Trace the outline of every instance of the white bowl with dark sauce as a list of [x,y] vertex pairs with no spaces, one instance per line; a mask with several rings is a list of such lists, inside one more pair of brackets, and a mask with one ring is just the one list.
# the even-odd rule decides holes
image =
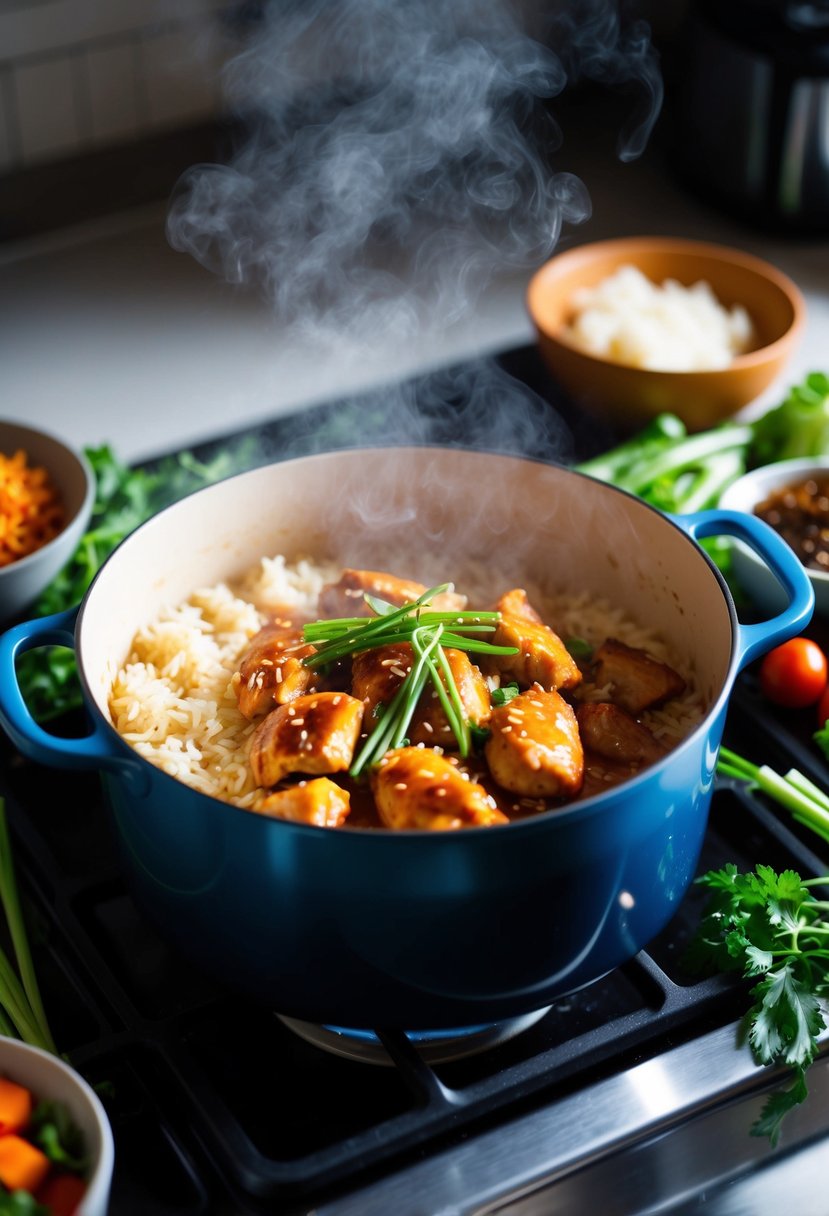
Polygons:
[[[829,456],[788,459],[759,467],[740,477],[725,490],[718,503],[721,508],[743,511],[761,517],[785,538],[803,563],[814,589],[816,613],[829,617]],[[733,541],[733,570],[736,581],[756,605],[764,610],[774,610],[785,602],[785,593],[769,569],[752,550],[739,541]]]

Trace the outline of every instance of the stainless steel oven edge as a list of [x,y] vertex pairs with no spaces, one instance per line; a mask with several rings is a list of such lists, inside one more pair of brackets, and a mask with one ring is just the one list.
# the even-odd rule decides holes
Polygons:
[[809,1098],[786,1118],[779,1145],[773,1150],[766,1139],[749,1135],[769,1089],[787,1080],[785,1072],[756,1067],[747,1048],[737,1047],[737,1026],[731,1025],[706,1034],[558,1101],[417,1162],[361,1190],[313,1209],[313,1216],[547,1216],[583,1216],[588,1212],[649,1216],[705,1211],[713,1216],[779,1216],[782,1205],[802,1216],[825,1216],[829,1208],[825,1187],[829,1160],[829,1092],[829,1042],[824,1038],[819,1056],[808,1072]]

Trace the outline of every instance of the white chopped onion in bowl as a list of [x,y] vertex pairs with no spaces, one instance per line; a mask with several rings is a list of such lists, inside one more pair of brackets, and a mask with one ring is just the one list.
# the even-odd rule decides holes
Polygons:
[[619,363],[645,369],[665,371],[702,371],[727,367],[736,356],[752,348],[754,336],[753,325],[746,309],[738,304],[729,308],[722,305],[707,282],[699,281],[688,287],[668,278],[659,286],[632,265],[623,265],[594,287],[581,289],[573,294],[571,320],[563,331],[565,337],[587,353]]

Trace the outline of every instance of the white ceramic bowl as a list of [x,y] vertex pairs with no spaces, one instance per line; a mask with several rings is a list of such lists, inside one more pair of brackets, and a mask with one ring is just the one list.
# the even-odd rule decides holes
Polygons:
[[[753,514],[755,506],[767,498],[771,492],[801,481],[814,472],[826,474],[829,470],[829,457],[819,458],[810,457],[789,459],[758,467],[739,478],[726,489],[719,501],[720,508],[738,510]],[[786,601],[785,593],[766,565],[742,542],[734,541],[732,558],[734,576],[741,587],[758,607],[771,612],[778,611]],[[807,572],[815,592],[815,613],[829,617],[829,573],[809,569]]]
[[25,611],[71,558],[88,524],[95,500],[95,482],[93,470],[85,456],[52,434],[15,422],[0,420],[0,452],[10,456],[22,448],[26,453],[30,464],[46,467],[61,496],[66,514],[66,525],[55,538],[38,550],[8,565],[0,567],[0,625],[8,623]]
[[36,1099],[49,1099],[63,1103],[82,1134],[90,1162],[86,1191],[74,1216],[107,1216],[114,1165],[114,1145],[111,1127],[102,1103],[91,1087],[78,1072],[56,1056],[12,1038],[0,1036],[0,1075],[30,1089]]

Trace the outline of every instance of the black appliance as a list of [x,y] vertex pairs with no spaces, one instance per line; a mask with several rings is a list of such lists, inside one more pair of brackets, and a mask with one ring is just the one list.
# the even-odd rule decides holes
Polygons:
[[829,233],[829,4],[824,0],[691,0],[675,54],[674,79],[667,93],[673,116],[671,147],[676,171],[698,194],[760,228],[804,236]]
[[[757,1067],[736,1039],[747,992],[739,978],[688,974],[682,959],[704,903],[702,888],[693,887],[667,930],[628,964],[531,1019],[449,1041],[416,1044],[400,1031],[378,1027],[373,1037],[358,1040],[283,1020],[278,1013],[224,991],[177,958],[137,912],[119,871],[113,835],[96,776],[41,769],[0,738],[0,795],[5,796],[21,890],[33,930],[35,961],[55,1037],[74,1065],[100,1090],[114,1127],[116,1161],[110,1216],[456,1216],[608,1213],[776,1214],[787,1203],[805,1216],[822,1216],[829,1154],[829,1054],[822,1053],[809,1072],[810,1098],[789,1116],[778,1150],[748,1133],[767,1095],[786,1075]],[[762,862],[813,877],[826,872],[809,836],[759,796],[723,783],[716,791],[699,872],[732,861],[744,870]],[[614,438],[570,410],[551,383],[534,347],[507,352],[493,363],[503,391],[511,386],[513,423],[503,449],[520,450],[532,432],[539,458],[566,459],[606,447]],[[365,443],[367,426],[377,443],[400,435],[399,395],[382,391],[279,419],[256,432],[259,460]],[[775,713],[763,702],[750,668],[735,686],[726,732],[729,745],[784,770],[792,764],[825,784],[827,767],[810,740],[808,715]],[[431,374],[408,386],[404,442],[469,443],[469,390],[481,369],[465,366]],[[490,412],[502,413],[502,392],[475,400],[477,433],[486,435]],[[71,736],[83,727],[70,717],[53,727]]]

